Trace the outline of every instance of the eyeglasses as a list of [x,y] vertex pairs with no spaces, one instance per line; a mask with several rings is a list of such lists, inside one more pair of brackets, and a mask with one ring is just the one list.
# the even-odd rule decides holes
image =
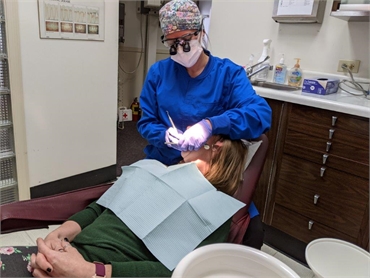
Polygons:
[[185,52],[189,52],[190,50],[189,40],[190,42],[193,36],[197,36],[199,34],[199,30],[197,30],[197,31],[183,35],[183,36],[177,38],[165,39],[164,40],[164,35],[161,36],[161,40],[162,42],[165,46],[170,48],[170,55],[176,55],[177,53],[177,49],[178,45],[181,45],[183,47],[183,51]]

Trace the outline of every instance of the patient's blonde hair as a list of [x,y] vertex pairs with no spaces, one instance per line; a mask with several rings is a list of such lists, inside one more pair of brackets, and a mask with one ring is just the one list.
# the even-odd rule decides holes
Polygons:
[[234,195],[238,188],[241,183],[241,179],[243,175],[244,167],[248,150],[244,145],[241,140],[230,140],[230,139],[221,137],[218,141],[222,142],[221,146],[218,145],[217,142],[211,146],[212,151],[216,151],[216,153],[211,160],[210,167],[209,171],[204,175],[213,186],[217,189],[229,195]]

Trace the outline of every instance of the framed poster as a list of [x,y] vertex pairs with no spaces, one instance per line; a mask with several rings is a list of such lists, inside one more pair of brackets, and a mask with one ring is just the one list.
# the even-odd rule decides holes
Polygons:
[[104,41],[105,19],[104,17],[105,13],[105,5],[104,0],[85,1],[81,0],[38,0],[39,18],[40,38],[51,39],[93,40]]

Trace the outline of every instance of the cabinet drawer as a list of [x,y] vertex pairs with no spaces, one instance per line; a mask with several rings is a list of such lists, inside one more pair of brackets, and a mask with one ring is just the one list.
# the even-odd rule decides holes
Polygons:
[[309,223],[312,219],[301,215],[276,204],[274,208],[274,212],[273,217],[272,226],[306,243],[318,238],[327,237],[340,239],[351,242],[356,244],[356,239],[324,225],[318,222],[314,222],[309,230]]
[[[328,128],[331,127],[335,127],[342,130],[345,130],[351,133],[362,134],[368,136],[369,134],[369,119],[351,115],[345,114],[338,112],[315,108],[302,105],[298,105],[294,104],[296,105],[292,105],[290,113],[290,118],[298,118],[301,123],[306,127],[312,124],[319,124]],[[333,117],[336,117],[335,124]]]
[[[368,180],[344,173],[327,167],[322,178],[320,172],[321,165],[313,163],[284,154],[278,179],[275,200],[276,203],[300,214],[354,237],[359,233],[360,228],[364,215],[369,196],[368,187]],[[317,204],[314,204],[314,197],[317,193],[319,196]]]
[[[314,124],[308,127],[302,127],[301,123],[296,118],[289,121],[286,139],[286,142],[291,142],[297,145],[305,146],[322,151],[326,150],[328,141],[331,145],[329,149],[329,152],[339,156],[366,164],[369,164],[369,136],[361,134],[354,134],[338,128],[328,128]],[[332,133],[332,137],[330,138],[330,133]]]
[[[345,172],[354,175],[367,179],[369,178],[369,165],[348,159],[341,156],[336,155],[335,156],[336,152],[330,152],[320,151],[316,149],[310,149],[310,147],[314,147],[308,142],[313,138],[309,138],[307,142],[306,146],[302,148],[302,145],[297,145],[290,143],[285,143],[284,149],[284,153],[294,156],[319,164]],[[322,145],[322,150],[324,147],[324,141],[321,141]],[[313,140],[315,143],[319,140]]]

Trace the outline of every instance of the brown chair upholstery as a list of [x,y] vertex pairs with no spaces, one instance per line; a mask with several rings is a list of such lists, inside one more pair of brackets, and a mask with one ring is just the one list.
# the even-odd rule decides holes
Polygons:
[[243,177],[243,183],[242,185],[235,194],[234,197],[239,200],[246,204],[246,206],[242,208],[233,216],[229,235],[228,242],[233,243],[241,244],[245,233],[248,227],[250,220],[248,210],[250,205],[261,174],[262,172],[267,154],[268,146],[268,139],[266,135],[262,134],[256,141],[262,140],[262,143],[256,152],[247,168],[244,172]]
[[[11,203],[0,206],[1,214],[1,233],[5,234],[11,232],[31,229],[46,228],[50,225],[63,223],[68,218],[75,213],[83,209],[90,203],[99,198],[113,183],[104,184],[45,197]],[[268,146],[268,140],[266,135],[262,135],[258,140],[262,140],[263,142],[252,159],[248,167],[244,173],[244,180],[242,185],[235,195],[237,199],[248,205],[238,211],[233,217],[229,238],[228,242],[241,243],[249,222],[249,218],[248,209],[261,173],[263,168]]]
[[24,201],[20,201],[7,204],[0,206],[1,214],[1,232],[3,234],[17,231],[33,229],[46,228],[50,225],[59,224],[63,223],[67,219],[75,213],[85,208],[89,204],[100,197],[113,183],[105,184],[89,187],[58,194]]

